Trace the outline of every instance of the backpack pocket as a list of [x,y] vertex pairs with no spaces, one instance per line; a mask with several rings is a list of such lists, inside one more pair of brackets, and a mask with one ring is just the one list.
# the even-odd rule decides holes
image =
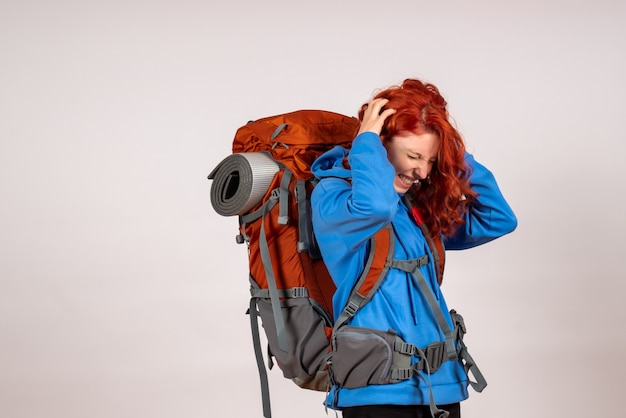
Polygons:
[[269,299],[261,298],[256,302],[268,342],[270,353],[276,360],[285,377],[292,379],[300,386],[315,390],[326,391],[329,385],[326,369],[326,365],[330,352],[330,342],[329,338],[331,330],[324,316],[319,313],[320,307],[308,298],[294,298],[281,300],[281,309],[284,321],[287,340],[287,351],[282,351],[279,346],[275,322],[271,304]]
[[332,343],[333,349],[331,369],[334,383],[341,387],[350,388],[357,388],[375,384],[384,384],[397,382],[392,377],[392,371],[394,364],[394,347],[398,338],[394,330],[384,331],[369,328],[349,326],[344,326],[334,333]]

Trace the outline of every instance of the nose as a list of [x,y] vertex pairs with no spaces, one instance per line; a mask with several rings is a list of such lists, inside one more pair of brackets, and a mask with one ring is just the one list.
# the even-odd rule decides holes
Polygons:
[[414,168],[414,176],[419,179],[423,179],[427,177],[429,173],[429,163],[427,160],[421,159],[416,161]]

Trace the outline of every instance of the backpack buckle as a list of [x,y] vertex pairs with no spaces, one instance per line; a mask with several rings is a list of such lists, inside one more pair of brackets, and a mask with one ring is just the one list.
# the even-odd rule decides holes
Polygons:
[[438,342],[428,345],[424,351],[424,356],[423,360],[427,362],[429,369],[430,373],[436,372],[441,366],[444,361],[445,345],[443,342]]
[[350,316],[351,317],[354,315],[359,308],[359,305],[353,302],[354,301],[349,301],[344,310],[344,312]]
[[291,290],[290,294],[291,293],[290,297],[293,298],[304,298],[309,296],[307,288],[303,287],[296,287],[289,290]]
[[457,310],[451,309],[450,312],[451,318],[455,327],[455,329],[458,329],[460,338],[462,339],[463,335],[467,332],[463,317],[459,314],[455,311]]

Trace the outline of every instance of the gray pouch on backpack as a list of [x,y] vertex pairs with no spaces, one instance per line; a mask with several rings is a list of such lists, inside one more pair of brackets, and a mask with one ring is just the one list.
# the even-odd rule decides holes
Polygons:
[[333,334],[333,350],[331,367],[334,383],[341,387],[350,388],[357,388],[369,385],[394,383],[401,381],[393,377],[392,372],[393,368],[410,368],[411,357],[398,355],[394,348],[397,341],[402,341],[393,330],[384,331],[361,327],[343,326]]
[[315,390],[326,391],[328,387],[328,378],[324,379],[319,374],[326,364],[326,360],[329,355],[329,342],[325,332],[325,326],[328,326],[319,308],[313,304],[311,300],[307,298],[286,299],[281,301],[281,309],[286,329],[288,350],[284,351],[280,349],[270,300],[261,298],[258,301],[258,307],[268,341],[270,352],[276,359],[285,377],[292,379],[300,386]]

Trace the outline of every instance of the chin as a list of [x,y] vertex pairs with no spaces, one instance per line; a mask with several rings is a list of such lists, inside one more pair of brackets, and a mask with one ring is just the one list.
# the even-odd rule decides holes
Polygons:
[[407,193],[410,189],[410,187],[405,187],[395,186],[394,188],[396,192],[400,194],[403,194]]

